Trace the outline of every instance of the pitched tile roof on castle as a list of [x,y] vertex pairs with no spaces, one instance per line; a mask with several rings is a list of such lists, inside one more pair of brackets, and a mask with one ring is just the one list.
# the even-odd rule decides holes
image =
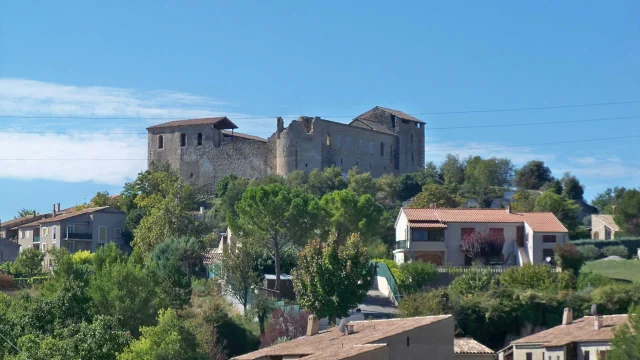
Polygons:
[[146,129],[149,130],[157,129],[161,128],[174,127],[196,125],[208,125],[210,124],[217,128],[226,129],[234,129],[238,128],[230,119],[225,116],[223,117],[201,118],[196,119],[178,120],[172,121],[151,126]]
[[594,316],[588,316],[575,320],[570,324],[557,326],[537,333],[517,340],[511,343],[515,345],[522,344],[540,344],[546,347],[560,346],[575,342],[608,341],[613,337],[615,327],[626,322],[629,317],[625,314],[620,315],[610,315],[602,316],[602,326],[597,331],[594,326]]
[[494,351],[473,339],[471,338],[454,338],[454,354],[494,354]]
[[610,228],[611,230],[616,231],[620,231],[620,227],[616,224],[612,215],[597,215],[595,214],[591,216],[597,219],[604,223],[604,225]]
[[452,315],[440,315],[409,318],[400,318],[380,320],[360,321],[353,321],[348,324],[354,325],[354,332],[348,335],[342,335],[336,327],[312,336],[306,336],[236,357],[239,360],[253,360],[271,356],[310,356],[309,359],[340,359],[341,352],[346,349],[352,356],[358,354],[370,351],[380,347],[364,346],[362,345],[373,344],[382,339],[449,318]]
[[355,121],[360,121],[372,130],[389,134],[394,135],[396,134],[391,130],[387,128],[383,125],[377,122],[359,118],[354,120]]
[[370,115],[379,109],[389,113],[401,119],[407,120],[424,124],[425,122],[412,116],[401,111],[387,108],[379,106],[377,106],[372,109],[356,117],[358,119],[368,119]]
[[553,213],[547,212],[515,213],[511,213],[504,209],[471,209],[459,208],[455,209],[435,208],[402,208],[409,222],[437,221],[445,224],[451,222],[478,223],[527,223],[532,230],[536,232],[567,233],[568,231],[561,222],[557,219]]

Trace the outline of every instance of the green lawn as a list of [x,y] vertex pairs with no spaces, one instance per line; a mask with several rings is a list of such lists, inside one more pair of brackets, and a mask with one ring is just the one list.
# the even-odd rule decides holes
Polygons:
[[592,271],[611,278],[627,280],[640,283],[640,260],[623,260],[619,261],[609,260],[607,261],[595,261],[587,262],[582,269],[584,271]]

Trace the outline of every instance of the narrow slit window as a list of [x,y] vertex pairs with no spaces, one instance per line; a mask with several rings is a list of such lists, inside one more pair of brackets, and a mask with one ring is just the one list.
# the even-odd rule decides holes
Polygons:
[[326,145],[329,146],[331,145],[331,141],[330,134],[327,134],[326,137]]
[[163,135],[159,135],[158,138],[158,149],[163,149],[164,147],[164,139]]
[[384,156],[384,143],[381,142],[380,145],[380,155],[383,156]]
[[201,146],[203,142],[203,135],[202,133],[198,133],[197,136],[197,146]]
[[186,147],[187,142],[187,138],[185,133],[181,133],[180,136],[180,147]]

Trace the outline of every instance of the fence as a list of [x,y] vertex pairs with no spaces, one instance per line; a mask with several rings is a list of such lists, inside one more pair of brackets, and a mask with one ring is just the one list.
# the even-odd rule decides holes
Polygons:
[[[493,274],[500,274],[505,272],[509,269],[516,266],[499,266],[491,267],[493,266],[484,267],[462,266],[438,266],[438,272],[442,274],[459,275],[472,270],[479,270],[486,271]],[[552,267],[553,272],[561,272],[561,268],[557,267]]]
[[398,291],[397,284],[390,270],[387,265],[381,262],[376,262],[376,277],[383,278],[386,282],[386,289],[381,289],[380,281],[377,281],[378,285],[378,289],[391,299],[396,304],[401,297]]

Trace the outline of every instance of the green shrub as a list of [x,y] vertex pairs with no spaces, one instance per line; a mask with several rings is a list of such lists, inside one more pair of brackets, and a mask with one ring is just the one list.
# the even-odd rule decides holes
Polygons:
[[400,317],[410,317],[436,315],[448,314],[452,313],[452,309],[448,293],[447,293],[446,288],[441,288],[425,292],[419,292],[410,294],[400,301],[398,307]]
[[572,240],[571,243],[573,243],[578,247],[586,245],[593,245],[597,247],[601,250],[605,247],[616,245],[621,245],[625,246],[630,254],[635,254],[640,246],[640,238],[617,238],[616,236],[616,240],[594,240],[590,239],[580,240]]
[[520,267],[513,267],[501,274],[499,278],[500,282],[504,287],[521,290],[529,290],[548,291],[554,289],[556,284],[554,283],[555,277],[551,267],[547,265],[537,265],[527,264]]
[[0,263],[0,273],[11,275],[11,268],[12,262],[8,261],[4,261],[6,262]]
[[474,294],[488,290],[493,282],[493,275],[488,271],[481,268],[472,268],[461,275],[455,278],[449,286],[449,290],[454,293],[463,296],[470,294]]
[[609,246],[605,247],[602,249],[602,253],[606,256],[618,256],[624,258],[629,258],[629,252],[625,246],[621,245],[617,245],[613,246]]
[[408,263],[404,263],[399,266],[400,271],[403,275],[404,281],[398,284],[399,287],[403,292],[408,293],[422,290],[423,286],[438,279],[438,271],[436,266],[432,263],[417,261]]
[[605,276],[601,274],[590,271],[582,271],[579,275],[577,281],[577,289],[582,290],[590,288],[596,288],[611,284],[615,282],[615,280],[611,278]]
[[389,269],[395,280],[397,284],[406,283],[405,275],[400,270],[399,266],[395,262],[395,261],[387,259],[381,259],[377,258],[379,259],[374,259],[371,261],[376,262],[380,262],[386,264]]
[[559,290],[563,290],[567,291],[572,290],[576,288],[576,277],[573,271],[563,271],[557,275],[556,281],[556,288]]
[[613,283],[595,289],[591,294],[592,302],[598,305],[598,312],[604,314],[622,314],[626,313],[631,305],[640,303],[640,284],[624,283]]
[[589,245],[578,246],[578,249],[586,261],[596,260],[597,259],[601,257],[601,252],[599,248],[597,246],[589,244]]
[[575,244],[568,244],[556,246],[555,253],[555,257],[558,264],[562,269],[564,271],[572,271],[576,275],[579,273],[580,269],[584,263],[584,259],[581,253],[577,248]]

